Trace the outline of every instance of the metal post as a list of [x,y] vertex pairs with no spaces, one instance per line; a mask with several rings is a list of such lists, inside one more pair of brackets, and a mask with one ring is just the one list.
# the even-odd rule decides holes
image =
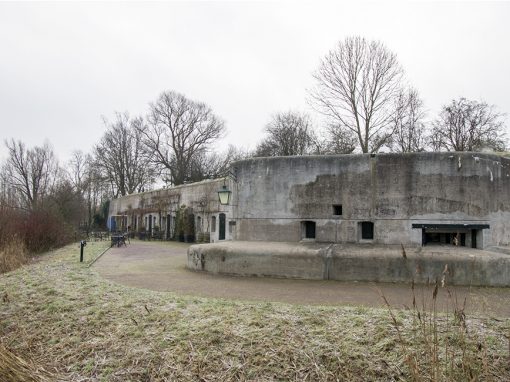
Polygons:
[[83,258],[84,246],[86,245],[86,241],[84,240],[83,239],[80,243],[80,262],[83,262]]

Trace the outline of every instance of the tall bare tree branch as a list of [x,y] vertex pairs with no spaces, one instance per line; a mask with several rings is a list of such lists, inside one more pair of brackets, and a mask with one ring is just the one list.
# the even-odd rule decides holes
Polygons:
[[147,125],[139,128],[147,156],[164,171],[168,172],[170,176],[170,182],[176,185],[182,184],[190,178],[191,165],[194,159],[208,150],[212,144],[224,134],[226,130],[223,121],[215,115],[210,107],[203,103],[194,101],[177,92],[170,91],[162,93],[156,102],[150,105],[150,112]]
[[154,181],[155,170],[144,153],[142,146],[142,130],[145,122],[140,117],[131,119],[127,113],[116,113],[116,120],[112,123],[105,121],[107,130],[100,141],[96,146],[94,150],[95,154],[95,165],[113,185],[116,195],[127,195],[139,191],[148,186]]
[[312,105],[321,113],[330,119],[330,125],[348,133],[354,134],[357,138],[360,150],[364,153],[375,152],[387,142],[392,133],[391,120],[394,110],[394,100],[398,93],[401,83],[403,72],[395,54],[388,50],[380,41],[369,41],[360,37],[350,37],[338,43],[337,47],[326,55],[314,75],[316,82],[316,87],[309,92]]
[[395,102],[395,112],[392,118],[393,134],[388,145],[393,151],[400,152],[419,152],[425,150],[427,141],[427,133],[424,121],[425,113],[423,103],[416,89],[410,88],[401,90]]

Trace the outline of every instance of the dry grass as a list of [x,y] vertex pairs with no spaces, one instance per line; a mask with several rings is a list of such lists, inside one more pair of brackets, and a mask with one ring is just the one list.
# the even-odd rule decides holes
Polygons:
[[[416,337],[416,321],[411,311],[395,311],[392,318],[385,309],[303,306],[268,303],[252,303],[177,296],[171,293],[155,292],[121,286],[100,278],[94,270],[78,262],[79,248],[76,244],[51,253],[37,263],[0,276],[0,294],[5,297],[0,302],[0,340],[8,350],[70,381],[246,381],[318,381],[410,380],[413,375],[398,335],[407,343]],[[485,356],[494,379],[510,380],[507,333],[510,327],[510,319],[477,318],[470,320],[471,335],[464,340],[474,345],[483,339]],[[90,261],[103,250],[100,242],[86,246],[86,262]],[[446,340],[450,334],[441,330],[436,331],[440,341]],[[456,347],[458,342],[451,340],[449,346]]]
[[[396,333],[401,351],[408,368],[411,381],[486,381],[507,380],[510,376],[510,342],[508,353],[494,354],[489,348],[489,342],[498,337],[504,344],[504,338],[509,339],[510,329],[508,323],[500,328],[499,335],[491,328],[479,320],[467,319],[465,313],[466,299],[459,301],[454,293],[437,280],[428,291],[427,295],[423,292],[426,288],[420,287],[422,292],[420,296],[416,295],[415,284],[411,285],[413,301],[411,310],[412,328],[411,333],[403,333],[395,314],[385,297],[381,296],[386,304]],[[444,293],[446,297],[446,314],[438,314],[438,302],[439,293]]]
[[28,252],[24,243],[21,239],[15,237],[0,248],[0,274],[11,271],[29,262],[29,257]]
[[39,366],[27,363],[27,362],[9,351],[0,344],[0,380],[3,382],[51,382],[59,378],[51,374]]

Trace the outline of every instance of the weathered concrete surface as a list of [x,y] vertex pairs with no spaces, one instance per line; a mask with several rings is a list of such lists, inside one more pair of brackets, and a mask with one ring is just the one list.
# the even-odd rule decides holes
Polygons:
[[[184,206],[189,208],[195,216],[194,227],[194,233],[209,232],[211,242],[219,241],[219,215],[224,213],[226,222],[225,239],[230,240],[234,234],[228,228],[228,224],[232,219],[233,205],[221,205],[218,200],[217,191],[226,183],[231,190],[235,188],[232,179],[220,179],[208,180],[157,190],[144,192],[125,196],[111,200],[109,208],[109,216],[126,215],[125,227],[115,227],[124,230],[129,226],[136,231],[154,229],[158,227],[165,233],[164,237],[173,237],[176,226],[176,217],[180,208]],[[153,224],[149,223],[148,219],[153,219]],[[213,226],[213,219],[218,222]]]
[[503,254],[510,255],[510,246],[504,246],[506,247],[500,246],[494,246],[486,249],[492,252],[502,253]]
[[[235,162],[231,167],[234,178],[211,180],[122,197],[111,202],[109,215],[126,215],[124,226],[134,229],[160,227],[169,237],[173,234],[178,209],[185,205],[194,215],[195,233],[208,232],[211,241],[228,240],[298,242],[303,239],[307,220],[316,225],[315,238],[318,242],[341,243],[361,243],[362,222],[374,223],[372,244],[419,246],[422,242],[422,228],[412,228],[413,224],[438,224],[487,226],[491,228],[476,228],[455,232],[465,235],[465,245],[482,249],[491,246],[510,246],[510,159],[495,154],[463,152],[445,152],[440,153],[422,153],[362,155],[308,156],[256,158]],[[224,181],[232,193],[230,205],[219,205],[217,193]],[[334,214],[334,205],[342,205],[342,215]]]
[[[412,223],[459,224],[489,224],[491,229],[485,229],[476,244],[480,248],[491,245],[508,245],[510,241],[510,159],[489,153],[443,153],[428,153],[322,156],[310,156],[257,158],[236,162],[233,166],[238,182],[235,217],[238,225],[235,239],[242,241],[299,241],[302,237],[301,222],[309,220],[316,223],[316,240],[320,242],[343,243],[360,242],[360,221],[374,221],[374,234],[373,243],[388,244],[421,245],[421,229],[412,229]],[[342,205],[342,216],[333,215],[333,205]]]
[[188,257],[187,268],[194,270],[199,270],[219,274],[226,274],[248,276],[271,276],[275,277],[309,279],[315,280],[323,279],[324,247],[314,243],[306,245],[295,245],[277,242],[273,243],[255,242],[226,242],[207,245],[193,245],[188,250]]
[[262,276],[319,280],[395,282],[407,282],[426,283],[438,280],[450,285],[494,286],[510,286],[510,255],[500,253],[448,246],[438,246],[407,248],[396,246],[365,244],[328,244],[306,243],[256,242],[227,242],[203,245],[193,245],[188,249],[187,268],[218,274],[249,276]]

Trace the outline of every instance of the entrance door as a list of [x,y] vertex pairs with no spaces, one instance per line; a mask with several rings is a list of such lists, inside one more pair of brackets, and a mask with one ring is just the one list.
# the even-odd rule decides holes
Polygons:
[[219,216],[219,240],[225,240],[226,226],[226,216],[224,213],[220,213]]
[[170,232],[171,226],[171,215],[168,214],[166,220],[166,240],[170,240],[171,238]]

